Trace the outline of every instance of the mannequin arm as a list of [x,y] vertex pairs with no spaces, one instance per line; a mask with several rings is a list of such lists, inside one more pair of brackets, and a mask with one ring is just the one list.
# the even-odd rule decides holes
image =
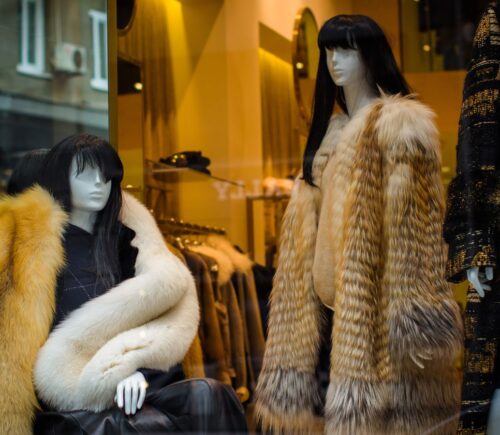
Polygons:
[[134,415],[137,411],[141,409],[144,403],[146,395],[146,390],[148,385],[144,376],[141,372],[136,372],[120,382],[117,387],[115,400],[119,408],[124,408],[125,414],[130,415],[130,414]]
[[491,286],[485,283],[492,280],[494,275],[492,267],[489,266],[485,268],[485,273],[480,272],[479,267],[473,267],[467,270],[467,278],[473,288],[476,290],[480,297],[485,297],[485,290],[487,291],[491,290]]

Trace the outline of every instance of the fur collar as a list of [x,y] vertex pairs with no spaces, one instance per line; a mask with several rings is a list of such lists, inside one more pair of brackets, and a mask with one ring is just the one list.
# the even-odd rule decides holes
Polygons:
[[0,198],[0,364],[2,370],[0,377],[0,433],[5,434],[28,435],[32,433],[32,422],[35,408],[38,407],[32,380],[32,370],[38,350],[46,340],[52,321],[55,300],[54,290],[58,273],[64,263],[64,255],[61,240],[63,227],[68,218],[51,196],[39,187],[35,187],[15,197],[7,196]]
[[141,367],[166,370],[183,360],[197,332],[199,317],[199,311],[194,280],[185,265],[169,251],[155,222],[148,210],[130,195],[124,194],[121,222],[136,232],[132,245],[138,248],[135,277],[121,283],[103,295],[88,302],[68,316],[51,334],[39,353],[34,372],[34,380],[39,397],[51,407],[61,411],[85,409],[97,412],[112,406],[117,384]]

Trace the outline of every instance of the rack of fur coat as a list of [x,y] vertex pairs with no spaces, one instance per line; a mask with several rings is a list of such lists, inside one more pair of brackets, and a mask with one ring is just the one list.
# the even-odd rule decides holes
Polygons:
[[265,344],[264,331],[259,305],[252,262],[249,257],[236,249],[227,238],[223,229],[199,225],[173,219],[157,219],[158,224],[171,248],[186,264],[194,276],[197,288],[201,314],[200,326],[198,332],[203,358],[203,366],[205,375],[233,386],[242,403],[247,402],[251,397],[261,367]]

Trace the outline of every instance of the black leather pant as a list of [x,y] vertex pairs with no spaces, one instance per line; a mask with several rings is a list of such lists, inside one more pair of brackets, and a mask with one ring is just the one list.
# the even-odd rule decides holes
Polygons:
[[117,407],[98,413],[84,411],[62,412],[43,412],[37,415],[34,431],[35,435],[53,435],[57,434],[66,435],[111,435],[183,433],[215,433],[219,434],[230,433],[246,433],[247,429],[244,411],[237,397],[231,388],[217,381],[210,379],[193,379],[178,382],[158,388],[151,386],[148,391],[143,408],[133,416],[127,416]]

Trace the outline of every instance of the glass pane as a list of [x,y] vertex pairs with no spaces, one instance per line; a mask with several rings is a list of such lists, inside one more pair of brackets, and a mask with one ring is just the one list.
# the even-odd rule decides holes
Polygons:
[[100,21],[98,25],[99,33],[98,31],[99,36],[100,56],[100,78],[107,79],[107,56],[106,39],[107,41],[106,34],[106,22]]
[[404,70],[408,72],[417,72],[465,69],[470,61],[472,43],[474,32],[481,14],[489,2],[488,0],[401,0],[401,18]]
[[51,61],[46,63],[46,70],[42,72],[18,71],[20,60],[22,10],[19,6],[19,0],[1,0],[0,5],[0,97],[0,192],[5,185],[12,168],[27,151],[42,148],[49,148],[70,134],[87,132],[108,138],[108,93],[91,88],[93,54],[92,39],[92,24],[88,13],[92,9],[106,12],[103,0],[67,0],[59,2],[42,2],[45,33],[41,35],[36,33],[35,21],[36,13],[35,2],[29,1],[24,9],[28,23],[29,61],[34,63],[37,38],[43,37],[44,52]]
[[34,2],[30,1],[27,4],[27,42],[27,62],[31,64],[36,64],[36,56],[35,52],[36,46],[36,6]]

